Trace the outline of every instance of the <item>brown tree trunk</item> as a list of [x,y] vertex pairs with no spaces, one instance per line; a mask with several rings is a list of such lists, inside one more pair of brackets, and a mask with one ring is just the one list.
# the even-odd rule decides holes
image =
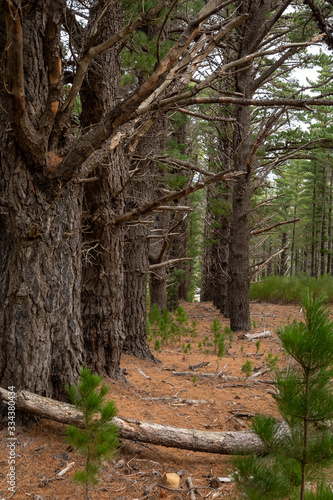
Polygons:
[[[280,260],[280,266],[279,273],[282,277],[283,276],[286,274],[287,270],[287,262],[288,254],[287,250],[285,250],[281,253]],[[287,233],[283,232],[281,238],[281,247],[283,248],[286,246],[287,242]]]
[[[250,235],[248,215],[250,207],[250,199],[251,195],[250,182],[250,171],[248,175],[238,178],[234,184],[232,196],[232,214],[230,232],[229,267],[228,307],[230,318],[230,328],[234,331],[244,330],[246,331],[250,330],[249,288],[250,284],[249,251],[249,247]],[[243,171],[248,169],[247,165],[250,152],[250,134],[251,112],[249,107],[242,107],[236,106],[236,113],[237,126],[234,133],[234,169]],[[244,70],[239,78],[239,84],[236,91],[247,92],[247,84],[250,78],[250,74],[249,70]]]
[[[128,174],[128,160],[120,145],[115,151],[110,151],[99,163],[92,175],[99,179],[94,183],[86,183],[85,188],[85,203],[87,229],[84,241],[84,267],[82,301],[82,311],[85,345],[88,365],[100,374],[106,374],[112,377],[118,377],[120,358],[125,337],[123,283],[124,235],[124,225],[115,226],[112,222],[114,216],[124,212],[124,195],[122,191],[124,180]],[[116,103],[116,95],[119,84],[120,72],[120,63],[118,45],[102,54],[90,67],[80,94],[82,104],[81,125],[87,129],[98,122]],[[123,27],[123,14],[119,2],[113,2],[103,20],[103,29],[100,28],[99,44]],[[91,17],[95,18],[104,2],[100,1],[91,10]]]
[[149,268],[147,235],[148,229],[146,225],[138,225],[132,227],[128,226],[125,238],[124,292],[124,320],[126,337],[123,348],[126,353],[132,354],[140,358],[153,360],[154,358],[149,349],[147,342],[147,289]]
[[[166,281],[167,277],[166,270],[166,266],[161,267],[153,270],[150,275],[149,287],[150,293],[150,305],[156,305],[162,312],[167,306],[167,302]],[[155,239],[151,240],[149,252],[149,259],[151,264],[161,263],[164,259],[165,251],[163,253],[164,239],[162,238],[160,239]],[[163,212],[163,211],[155,216],[154,235],[162,235],[168,232],[170,216],[168,212]]]
[[327,262],[326,273],[329,274],[331,273],[331,269],[332,255],[331,256],[332,248],[332,216],[333,186],[333,170],[331,170],[330,178],[329,191],[329,199],[328,218],[328,222],[327,237],[328,241],[327,248],[328,251],[327,256]]
[[[0,122],[0,138],[2,146],[0,153],[0,373],[1,384],[6,387],[15,386],[16,390],[25,388],[38,393],[64,399],[66,384],[76,381],[84,356],[80,314],[81,254],[80,234],[81,198],[79,185],[69,185],[61,189],[47,180],[47,169],[43,174],[37,165],[31,166],[31,159],[25,156],[24,132],[18,141],[12,128],[15,110],[11,107],[9,96],[0,85],[0,103],[2,118]],[[60,44],[60,28],[64,6],[60,2],[44,9],[41,1],[26,6],[21,20],[24,25],[16,27],[23,30],[25,46],[30,47],[24,54],[25,91],[30,94],[23,112],[29,114],[31,129],[40,124],[39,137],[46,142],[51,118],[46,112],[49,105],[48,96],[56,97],[60,75],[52,75],[52,66],[55,57],[59,61],[59,54],[53,46]],[[6,35],[3,10],[0,14],[0,53],[5,53]],[[54,166],[50,157],[48,166],[51,170]]]

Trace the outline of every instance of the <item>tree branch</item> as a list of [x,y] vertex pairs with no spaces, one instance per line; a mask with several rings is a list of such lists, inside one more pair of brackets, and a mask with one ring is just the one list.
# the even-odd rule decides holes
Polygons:
[[116,224],[120,224],[125,223],[130,220],[134,218],[139,217],[156,209],[160,206],[165,204],[169,202],[188,195],[210,184],[223,181],[229,181],[236,177],[242,176],[247,174],[247,172],[235,172],[229,169],[229,171],[217,174],[204,182],[198,182],[191,186],[176,192],[173,192],[157,200],[154,200],[141,207],[140,207],[135,210],[118,216],[114,218],[113,223]]
[[294,223],[301,220],[300,218],[296,218],[294,219],[277,223],[269,227],[262,229],[254,231],[250,231],[250,236],[255,236],[262,233],[267,232],[276,227],[287,224]]
[[252,273],[252,279],[262,271],[268,264],[270,262],[276,257],[282,253],[290,247],[286,246],[284,248],[272,255],[270,257],[263,261],[254,265],[259,265],[259,268]]
[[153,264],[149,266],[149,270],[151,270],[167,266],[172,265],[178,262],[183,261],[193,260],[193,258],[175,258],[177,259],[173,259],[155,264]]
[[10,113],[13,130],[15,131],[17,142],[29,163],[40,166],[46,165],[46,141],[42,141],[42,136],[38,134],[28,115],[26,107],[25,90],[24,86],[25,82],[23,64],[23,33],[21,17],[20,4],[13,0],[4,0],[3,5],[7,36],[7,41],[4,54],[7,60],[7,73],[9,88],[4,87],[9,96],[12,108]]
[[[134,112],[162,83],[170,70],[183,54],[200,31],[202,25],[207,18],[221,8],[221,4],[216,0],[210,0],[192,20],[185,29],[175,44],[152,74],[133,95],[118,105],[106,115],[105,119],[101,122],[91,131],[86,134],[74,144],[65,159],[58,165],[57,169],[54,173],[54,178],[58,178],[65,182],[69,181],[83,162],[113,134],[122,125],[134,117]],[[104,47],[103,43],[99,47]],[[96,49],[94,53],[96,56]]]

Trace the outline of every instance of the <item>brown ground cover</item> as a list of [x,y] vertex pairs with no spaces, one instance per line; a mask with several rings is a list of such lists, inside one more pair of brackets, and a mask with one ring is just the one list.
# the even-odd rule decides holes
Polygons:
[[[199,350],[198,345],[207,335],[212,342],[213,336],[210,326],[216,317],[225,327],[227,322],[210,303],[183,304],[190,318],[197,322],[198,338],[182,338],[182,343],[191,342],[191,354],[184,354],[181,344],[170,343],[162,347],[162,352],[156,354],[161,362],[156,364],[125,355],[121,361],[128,382],[104,380],[111,389],[110,397],[116,401],[119,416],[191,429],[218,431],[243,430],[249,427],[252,415],[258,412],[266,414],[277,414],[271,394],[273,387],[268,383],[225,382],[220,378],[203,378],[196,374],[185,376],[176,376],[173,371],[189,371],[189,366],[204,362],[210,362],[199,372],[216,373],[223,369],[223,374],[244,378],[241,368],[247,359],[252,362],[254,373],[267,367],[266,359],[269,353],[278,357],[280,367],[289,362],[284,353],[276,333],[279,326],[301,319],[299,307],[255,303],[251,305],[252,334],[270,330],[273,335],[260,341],[260,345],[256,346],[257,340],[245,340],[242,334],[234,334],[234,339],[227,355],[219,360],[212,345]],[[123,440],[116,457],[103,465],[99,484],[91,490],[92,500],[112,500],[174,498],[188,498],[186,479],[191,476],[194,485],[203,489],[197,489],[196,498],[240,498],[232,484],[213,479],[228,476],[231,469],[230,457],[221,455],[168,448]],[[0,430],[0,498],[19,500],[72,500],[85,498],[84,489],[73,481],[74,471],[82,466],[85,460],[68,448],[63,437],[64,425],[43,419],[29,428],[17,427],[16,462],[16,491],[13,497],[7,489],[8,457],[7,429]],[[180,486],[176,492],[163,489],[157,485],[165,472],[177,472],[181,477]],[[56,479],[56,474],[72,461],[75,465],[60,479]],[[259,377],[261,381],[272,379],[272,374],[268,372]],[[191,405],[187,400],[205,400]],[[166,399],[180,397],[183,401]],[[165,398],[156,401],[149,398]]]

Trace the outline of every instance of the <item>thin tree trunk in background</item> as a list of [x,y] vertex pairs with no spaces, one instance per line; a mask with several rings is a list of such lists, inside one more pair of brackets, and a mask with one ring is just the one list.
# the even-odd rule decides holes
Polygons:
[[[144,221],[127,226],[125,236],[124,273],[124,320],[126,337],[123,348],[124,352],[128,353],[143,359],[153,360],[154,358],[147,345],[147,291],[149,272],[149,251],[148,236],[152,225],[148,224]],[[141,160],[136,162],[132,161],[131,169],[140,169],[126,188],[126,211],[133,210],[148,200],[151,195],[151,189],[153,185],[153,178],[156,173],[154,167],[149,160]],[[151,131],[141,139],[135,152],[139,156],[144,158],[150,154],[155,142]]]
[[312,231],[311,252],[311,276],[313,277],[317,277],[316,253],[315,251],[316,247],[315,236],[316,238],[316,168],[315,166],[314,179],[313,193],[312,208]]
[[329,190],[329,203],[328,216],[328,220],[327,237],[328,241],[327,248],[328,251],[327,256],[327,262],[326,273],[330,275],[332,268],[332,254],[331,256],[332,248],[332,208],[333,198],[332,194],[333,188],[333,169],[331,169],[330,181]]
[[[295,253],[295,248],[296,228],[296,222],[294,222],[293,225],[292,236],[291,255],[290,275],[293,275],[294,271],[294,266],[295,268],[295,273],[296,275],[298,271],[296,269],[296,263],[294,263]],[[295,204],[294,211],[294,219],[296,219],[297,213],[297,208]]]
[[[285,250],[281,253],[280,260],[280,266],[279,273],[282,277],[283,276],[286,274],[287,268],[287,262],[288,254],[287,250]],[[283,232],[281,238],[281,247],[283,248],[286,246],[287,242],[287,233]]]
[[[325,167],[323,167],[323,180],[324,184],[322,200],[322,205],[320,225],[319,231],[318,250],[318,269],[320,263],[320,275],[324,275],[325,271],[325,252],[324,254],[325,246],[325,231],[326,209],[326,202],[327,180],[327,172]],[[318,273],[319,275],[319,268]]]

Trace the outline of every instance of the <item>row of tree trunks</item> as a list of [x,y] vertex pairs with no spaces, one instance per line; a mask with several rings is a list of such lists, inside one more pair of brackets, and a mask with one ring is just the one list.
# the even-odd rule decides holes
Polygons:
[[[263,450],[263,444],[252,431],[240,431],[212,432],[166,426],[153,423],[115,417],[113,421],[117,427],[121,438],[163,446],[202,452],[232,455],[253,452],[259,452]],[[83,414],[72,405],[36,395],[27,391],[19,391],[16,396],[16,409],[22,411],[67,424],[81,426],[83,419]],[[0,395],[5,402],[9,400],[7,390],[0,388]]]

